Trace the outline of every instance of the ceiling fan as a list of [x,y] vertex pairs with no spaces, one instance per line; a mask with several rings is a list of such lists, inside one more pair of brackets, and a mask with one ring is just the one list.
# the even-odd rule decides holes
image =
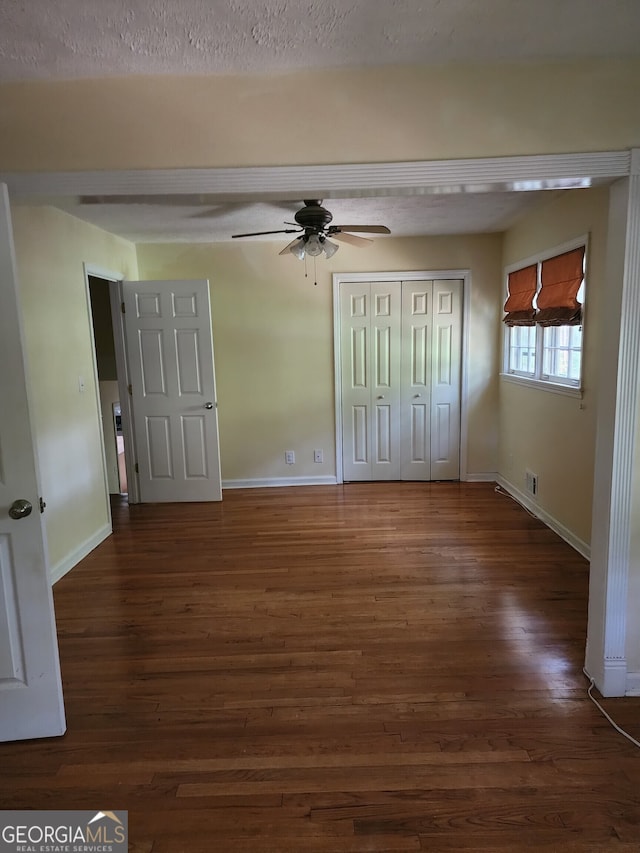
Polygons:
[[295,223],[283,223],[294,227],[269,231],[235,234],[231,238],[241,238],[283,233],[288,234],[295,233],[299,235],[278,254],[285,255],[288,251],[301,260],[308,255],[314,257],[324,254],[329,259],[340,247],[329,238],[360,247],[364,247],[371,243],[370,239],[357,236],[351,232],[379,234],[390,234],[390,228],[380,225],[331,225],[333,215],[322,204],[322,200],[304,200],[304,206],[294,215]]

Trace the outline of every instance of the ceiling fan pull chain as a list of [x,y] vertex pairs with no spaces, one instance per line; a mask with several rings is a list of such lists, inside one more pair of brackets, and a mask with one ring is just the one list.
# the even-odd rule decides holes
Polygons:
[[317,286],[317,279],[316,260],[316,256],[314,256],[314,286]]

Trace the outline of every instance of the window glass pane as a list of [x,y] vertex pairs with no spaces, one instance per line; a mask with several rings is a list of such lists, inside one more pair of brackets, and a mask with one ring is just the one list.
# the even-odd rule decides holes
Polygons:
[[570,361],[569,378],[575,380],[579,380],[581,373],[581,352],[578,350],[571,350]]
[[509,331],[510,340],[509,343],[509,359],[508,370],[513,372],[524,373],[533,375],[535,371],[535,327],[514,326]]
[[570,340],[569,345],[573,348],[582,348],[582,326],[574,326],[570,327],[571,331]]
[[573,384],[578,384],[581,376],[581,361],[582,331],[581,327],[560,326],[543,328],[543,378],[548,378]]

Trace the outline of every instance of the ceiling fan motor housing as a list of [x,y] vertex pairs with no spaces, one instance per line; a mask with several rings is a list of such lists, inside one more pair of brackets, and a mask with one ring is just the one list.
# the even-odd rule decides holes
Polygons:
[[296,222],[305,229],[314,233],[321,233],[327,228],[332,220],[332,215],[328,210],[321,206],[320,200],[304,200],[305,207],[298,211],[294,217]]

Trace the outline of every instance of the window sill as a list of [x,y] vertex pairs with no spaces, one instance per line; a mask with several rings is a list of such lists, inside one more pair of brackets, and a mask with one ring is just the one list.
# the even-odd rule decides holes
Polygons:
[[506,382],[553,393],[578,399],[582,399],[583,395],[583,390],[577,387],[567,386],[547,381],[536,379],[523,377],[518,375],[501,373],[500,378]]

